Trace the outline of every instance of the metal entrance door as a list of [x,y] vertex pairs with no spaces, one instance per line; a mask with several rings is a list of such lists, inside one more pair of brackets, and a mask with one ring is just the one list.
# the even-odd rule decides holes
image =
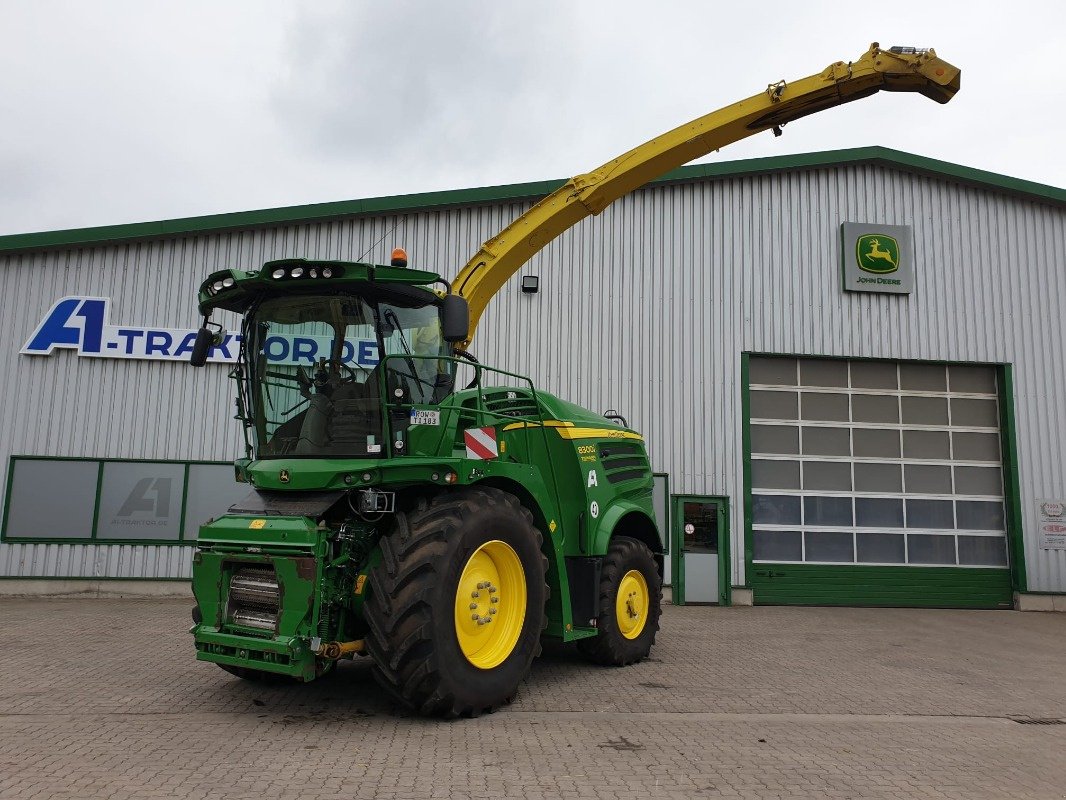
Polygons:
[[688,603],[728,604],[728,502],[724,497],[682,495],[674,497],[673,519],[674,557],[674,603],[680,605]]

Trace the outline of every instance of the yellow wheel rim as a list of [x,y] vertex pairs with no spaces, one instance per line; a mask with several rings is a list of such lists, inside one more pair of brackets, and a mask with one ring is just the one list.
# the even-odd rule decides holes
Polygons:
[[619,630],[626,639],[634,639],[639,636],[645,626],[650,606],[649,592],[646,581],[642,573],[637,570],[631,570],[622,577],[616,598],[616,618]]
[[503,663],[516,647],[526,615],[527,595],[526,580],[520,559],[514,549],[503,541],[493,540],[482,545],[471,555],[464,568],[457,587],[455,605],[455,625],[460,649],[469,662],[480,669],[491,669]]

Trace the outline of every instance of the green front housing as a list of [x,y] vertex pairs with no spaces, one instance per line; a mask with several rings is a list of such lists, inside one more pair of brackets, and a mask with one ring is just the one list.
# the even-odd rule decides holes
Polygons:
[[[325,667],[313,644],[359,640],[366,631],[361,612],[368,591],[367,570],[382,558],[378,540],[391,531],[404,506],[429,495],[471,485],[485,485],[511,492],[531,511],[544,539],[549,596],[547,635],[566,641],[597,635],[592,612],[599,584],[588,562],[604,555],[612,535],[623,533],[646,542],[662,567],[663,541],[653,519],[652,474],[643,440],[637,433],[548,394],[537,392],[525,378],[527,388],[478,388],[451,394],[439,403],[416,408],[441,412],[438,425],[409,425],[410,409],[389,406],[390,442],[403,437],[405,455],[389,452],[384,459],[285,458],[238,462],[238,472],[254,489],[314,498],[325,492],[353,494],[368,489],[395,493],[395,510],[369,522],[357,519],[316,521],[313,515],[231,513],[202,526],[193,568],[193,588],[201,621],[193,626],[198,659],[312,680]],[[259,568],[273,573],[278,587],[278,614],[271,630],[245,626],[235,619],[230,584],[236,574]],[[466,457],[465,429],[493,427],[500,455],[488,460]]]

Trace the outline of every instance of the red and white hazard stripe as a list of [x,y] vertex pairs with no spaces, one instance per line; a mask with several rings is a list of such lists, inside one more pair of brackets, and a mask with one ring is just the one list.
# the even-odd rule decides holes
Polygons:
[[466,448],[466,457],[469,459],[490,460],[498,457],[498,448],[495,427],[489,427],[468,429],[464,430],[464,436]]

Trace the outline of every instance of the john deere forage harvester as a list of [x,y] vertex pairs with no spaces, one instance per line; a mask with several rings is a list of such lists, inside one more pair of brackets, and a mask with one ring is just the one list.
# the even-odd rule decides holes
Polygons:
[[[483,308],[511,275],[547,242],[583,218],[666,171],[736,140],[880,91],[917,91],[943,104],[957,92],[960,72],[930,51],[872,46],[861,58],[791,84],[776,82],[759,94],[675,129],[562,186],[488,242],[450,284],[436,273],[408,269],[402,254],[390,266],[297,259],[270,262],[254,273],[226,268],[210,275],[199,290],[203,322],[192,363],[204,365],[215,337],[208,318],[219,308],[242,316],[240,353],[236,370],[238,416],[247,434],[247,456],[236,462],[237,477],[250,485],[249,497],[201,528],[193,569],[196,656],[246,679],[285,676],[309,682],[356,653],[370,656],[379,683],[403,703],[426,714],[472,716],[511,699],[546,636],[571,642],[598,664],[622,665],[641,660],[652,647],[659,623],[664,541],[654,522],[650,463],[641,434],[544,392],[510,371],[477,364],[466,351]],[[473,384],[460,390],[455,378],[461,363],[474,372]]]

